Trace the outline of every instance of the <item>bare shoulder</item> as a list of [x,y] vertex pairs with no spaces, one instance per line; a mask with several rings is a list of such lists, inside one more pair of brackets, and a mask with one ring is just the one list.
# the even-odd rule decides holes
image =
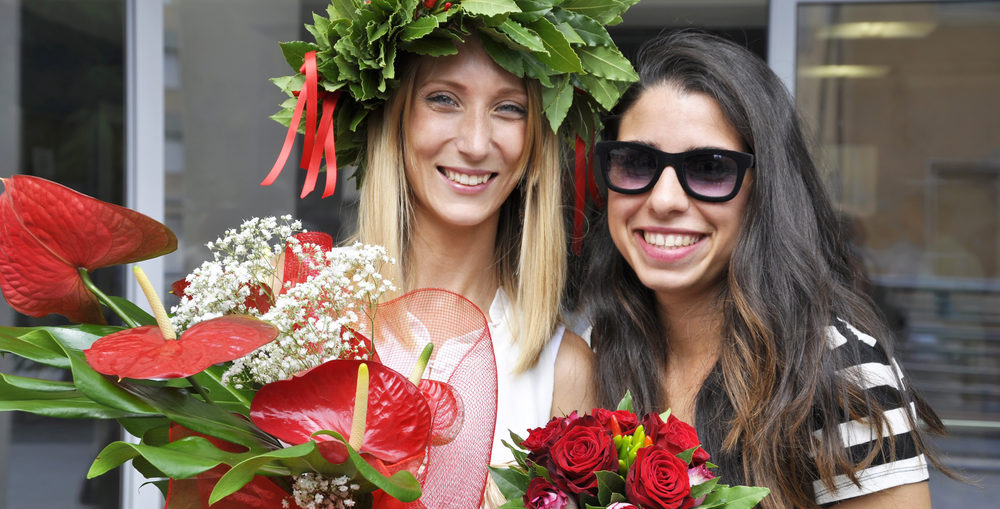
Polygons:
[[594,377],[595,355],[586,342],[579,335],[567,330],[564,334],[556,357],[554,373],[553,396],[551,411],[553,416],[565,415],[575,410],[583,412],[592,410],[596,403],[596,391],[594,387]]
[[917,509],[931,509],[931,502],[928,482],[924,481],[890,488],[870,494],[851,499],[835,505],[834,509],[891,509],[902,507]]

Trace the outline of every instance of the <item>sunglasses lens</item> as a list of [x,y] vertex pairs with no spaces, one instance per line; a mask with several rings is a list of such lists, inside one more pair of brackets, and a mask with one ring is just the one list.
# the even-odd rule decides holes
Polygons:
[[722,197],[730,195],[735,188],[739,173],[739,165],[734,159],[724,154],[712,153],[702,153],[688,156],[684,161],[687,184],[693,192],[706,197]]
[[645,188],[658,172],[655,154],[642,151],[632,147],[617,147],[608,151],[606,168],[608,180],[612,187],[625,190],[635,190]]

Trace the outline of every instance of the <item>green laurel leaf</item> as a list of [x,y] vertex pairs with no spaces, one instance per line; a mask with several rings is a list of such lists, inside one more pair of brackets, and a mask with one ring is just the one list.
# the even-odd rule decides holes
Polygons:
[[596,47],[585,47],[579,49],[579,56],[585,70],[589,73],[599,77],[621,81],[636,81],[638,77],[631,64],[618,50],[601,46]]
[[528,26],[541,37],[548,54],[534,54],[537,58],[554,70],[568,73],[583,72],[581,60],[560,31],[549,21],[545,18],[541,18]]
[[459,5],[468,14],[484,16],[491,16],[521,12],[521,10],[514,0],[463,0]]
[[632,4],[626,3],[631,0],[565,0],[560,7],[565,10],[575,12],[589,17],[604,25],[613,25],[621,22],[620,15]]
[[508,36],[512,41],[525,48],[535,52],[547,52],[543,40],[532,30],[527,28],[513,20],[508,19],[497,27],[500,31]]

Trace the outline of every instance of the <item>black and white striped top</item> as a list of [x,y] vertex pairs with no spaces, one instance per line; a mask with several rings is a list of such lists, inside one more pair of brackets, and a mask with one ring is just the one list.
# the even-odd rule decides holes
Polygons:
[[[813,483],[817,505],[826,505],[898,486],[927,480],[929,475],[926,460],[922,453],[918,454],[910,432],[911,428],[905,412],[915,415],[915,408],[909,397],[902,397],[901,390],[902,373],[894,359],[889,359],[885,352],[873,337],[860,331],[842,320],[828,328],[827,336],[829,349],[850,348],[857,354],[848,357],[861,359],[859,363],[839,370],[841,376],[849,377],[868,393],[870,397],[884,406],[888,425],[883,431],[883,438],[895,434],[895,459],[890,450],[876,456],[869,466],[856,474],[860,485],[855,484],[845,475],[835,476],[836,490],[828,490],[820,480],[816,479]],[[874,446],[874,437],[867,424],[854,420],[838,424],[840,435],[852,458],[858,461],[866,456]],[[813,433],[818,437],[822,430],[817,430]],[[904,407],[903,400],[908,402]]]

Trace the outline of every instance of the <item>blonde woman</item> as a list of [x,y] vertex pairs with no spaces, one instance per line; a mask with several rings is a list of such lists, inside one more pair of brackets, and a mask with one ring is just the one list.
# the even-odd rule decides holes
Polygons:
[[[298,55],[315,50],[320,95],[326,94],[323,109],[334,107],[337,161],[342,165],[358,162],[361,197],[357,241],[385,246],[398,263],[388,268],[403,291],[433,286],[463,295],[483,310],[489,323],[497,363],[498,401],[492,464],[514,459],[499,440],[544,424],[552,416],[593,407],[592,375],[593,355],[587,343],[561,325],[560,300],[566,275],[567,238],[563,224],[562,140],[586,144],[592,139],[599,117],[637,77],[601,25],[618,21],[631,2],[610,2],[591,16],[549,0],[532,1],[530,12],[523,12],[516,2],[386,2],[357,3],[352,11],[337,2],[309,28],[317,44],[291,43],[282,46],[293,68],[309,60]],[[296,95],[311,71],[276,82]],[[293,118],[294,100],[288,100],[285,118]]]

